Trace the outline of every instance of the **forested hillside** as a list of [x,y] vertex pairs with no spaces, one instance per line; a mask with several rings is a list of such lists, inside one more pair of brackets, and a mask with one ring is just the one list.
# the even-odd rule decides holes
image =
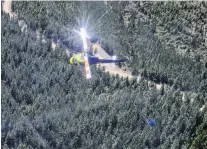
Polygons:
[[[9,15],[2,12],[1,35],[1,91],[2,118],[1,123],[1,140],[2,148],[29,149],[38,148],[47,149],[71,149],[75,148],[102,149],[123,149],[127,148],[134,149],[207,149],[207,114],[206,110],[207,92],[207,66],[205,41],[201,26],[206,24],[206,2],[168,2],[164,3],[156,2],[62,2],[20,2],[16,1],[12,3],[12,8],[18,17],[10,20]],[[70,42],[68,43],[70,50],[75,51],[81,46],[81,41],[72,31],[88,20],[87,29],[90,35],[96,35],[100,38],[100,42],[108,52],[115,51],[121,56],[127,56],[130,61],[125,66],[132,70],[135,75],[141,74],[146,78],[139,82],[135,79],[130,80],[110,75],[97,68],[92,67],[92,80],[86,80],[82,66],[72,66],[68,64],[68,58],[65,53],[66,47],[61,45],[54,51],[51,46],[53,38],[68,38]],[[145,121],[142,113],[156,120],[156,127],[150,127]],[[154,84],[150,84],[146,79],[169,85],[162,85],[161,89],[157,90]],[[198,23],[193,33],[187,33],[186,29],[191,30],[191,22]],[[23,30],[19,25],[19,20],[24,20],[28,27]],[[40,36],[36,37],[39,31]],[[184,20],[191,21],[186,23]]]
[[[129,66],[135,75],[140,73],[144,76],[152,80],[169,84],[174,84],[182,90],[201,91],[207,90],[206,85],[207,53],[205,41],[206,37],[204,28],[207,27],[206,12],[207,2],[195,2],[191,3],[183,2],[146,2],[148,3],[140,2],[126,2],[116,6],[119,8],[113,8],[120,10],[120,20],[117,24],[118,31],[114,29],[110,30],[112,38],[108,38],[108,35],[100,34],[104,37],[108,39],[107,44],[111,45],[120,53],[128,56],[131,61]],[[105,18],[103,27],[111,21]],[[120,22],[125,25],[120,27]],[[110,29],[109,25],[106,29]],[[113,38],[113,36],[117,36],[117,38]],[[114,33],[119,31],[119,34]]]

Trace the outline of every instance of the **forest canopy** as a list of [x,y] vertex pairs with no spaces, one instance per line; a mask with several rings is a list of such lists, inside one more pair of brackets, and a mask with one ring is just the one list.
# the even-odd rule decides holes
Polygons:
[[[117,2],[113,1],[109,2],[96,1],[86,2],[78,2],[54,1],[50,2],[36,1],[13,1],[12,10],[18,17],[10,19],[9,15],[1,10],[2,15],[1,20],[1,102],[1,143],[3,148],[13,148],[22,149],[27,148],[46,149],[95,148],[120,149],[128,148],[153,149],[157,148],[162,149],[170,148],[175,149],[207,149],[207,106],[207,60],[204,29],[206,24],[207,2]],[[129,68],[134,76],[141,75],[142,79],[138,81],[136,77],[132,79],[120,77],[119,75],[113,76],[95,67],[90,67],[93,75],[92,80],[86,80],[81,66],[69,65],[66,50],[76,51],[81,45],[80,39],[71,31],[88,21],[87,30],[90,35],[97,35],[100,39],[100,45],[109,53],[115,50],[118,55],[127,57],[129,62],[120,66]],[[51,44],[55,38],[68,39],[68,47],[62,44],[54,51]],[[146,123],[142,113],[156,120],[156,126],[152,128]],[[27,26],[23,29],[19,22],[24,21]],[[156,84],[162,85],[160,89],[156,89]]]

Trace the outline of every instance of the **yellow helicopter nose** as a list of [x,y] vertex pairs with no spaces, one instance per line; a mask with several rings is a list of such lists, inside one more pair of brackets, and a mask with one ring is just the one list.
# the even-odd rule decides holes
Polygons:
[[71,57],[70,60],[70,64],[73,64],[73,57]]

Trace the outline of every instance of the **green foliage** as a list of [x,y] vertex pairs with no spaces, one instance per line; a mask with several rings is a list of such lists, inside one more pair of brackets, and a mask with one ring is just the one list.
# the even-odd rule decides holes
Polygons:
[[196,136],[194,140],[193,141],[192,146],[191,144],[190,149],[203,149],[207,148],[207,121],[202,124],[203,125],[198,126],[198,127],[196,131]]

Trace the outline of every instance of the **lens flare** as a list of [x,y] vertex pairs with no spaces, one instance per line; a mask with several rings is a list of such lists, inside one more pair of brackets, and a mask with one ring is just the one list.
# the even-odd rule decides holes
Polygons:
[[81,32],[81,36],[83,43],[84,52],[87,52],[87,47],[88,49],[86,39],[87,35],[85,29],[84,28],[80,28]]

